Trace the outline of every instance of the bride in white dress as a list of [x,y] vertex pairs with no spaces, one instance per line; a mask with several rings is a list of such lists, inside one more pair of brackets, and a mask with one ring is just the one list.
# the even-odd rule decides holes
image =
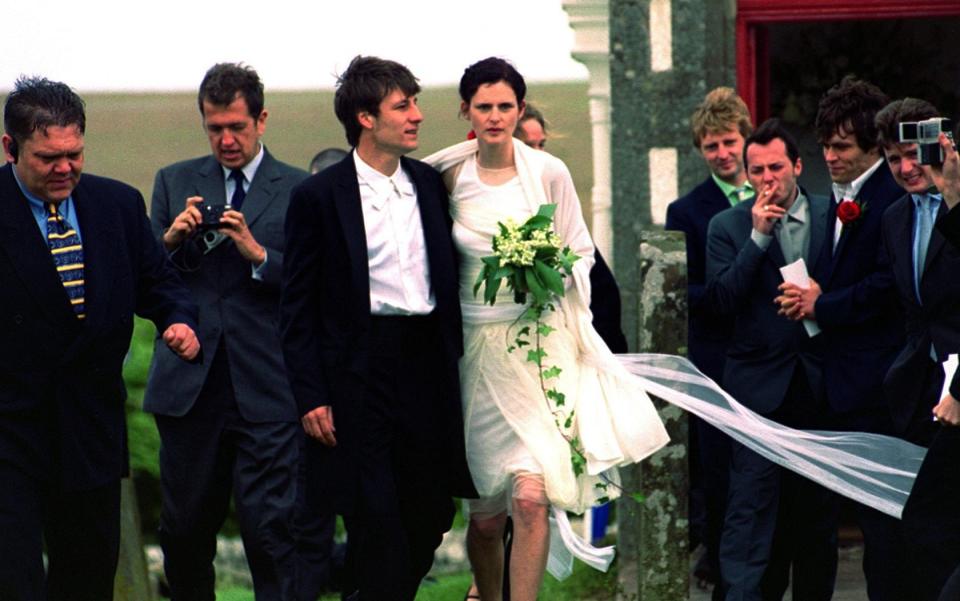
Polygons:
[[[443,150],[425,159],[441,171],[451,195],[454,240],[460,255],[460,295],[463,312],[465,352],[460,366],[468,463],[481,499],[467,501],[470,518],[466,545],[482,601],[500,600],[503,574],[503,531],[508,511],[514,524],[510,580],[512,601],[534,601],[541,583],[550,546],[548,520],[550,506],[565,529],[562,539],[578,557],[591,552],[573,542],[563,511],[583,512],[604,497],[614,498],[619,494],[617,467],[641,460],[666,444],[668,437],[645,391],[608,350],[591,325],[589,272],[595,253],[568,170],[559,159],[514,140],[513,133],[524,108],[525,84],[521,75],[505,60],[490,57],[467,68],[460,83],[461,113],[470,120],[476,139]],[[514,303],[512,291],[501,290],[493,307],[472,294],[482,257],[492,254],[492,237],[499,231],[497,224],[511,218],[520,224],[546,203],[555,203],[554,228],[564,243],[581,257],[567,281],[565,296],[544,319],[556,330],[542,339],[548,363],[563,369],[558,379],[550,381],[568,398],[564,411],[574,410],[570,428],[560,429],[542,391],[537,366],[526,360],[526,352],[507,353],[507,345],[514,339],[523,307]],[[574,475],[569,439],[576,436],[586,459],[586,473]]]

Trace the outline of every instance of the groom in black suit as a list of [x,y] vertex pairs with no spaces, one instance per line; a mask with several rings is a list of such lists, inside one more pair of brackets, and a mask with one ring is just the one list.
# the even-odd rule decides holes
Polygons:
[[[83,174],[85,117],[83,101],[65,84],[38,78],[19,79],[5,104],[2,142],[6,163],[0,170],[0,309],[3,339],[0,351],[0,599],[22,601],[104,601],[112,598],[120,535],[120,479],[128,472],[123,365],[131,340],[134,313],[154,321],[160,335],[159,353],[194,360],[200,350],[195,331],[198,311],[150,230],[142,196],[133,188],[115,180]],[[43,550],[48,558],[44,576]]]
[[[884,376],[904,345],[904,314],[900,306],[888,260],[881,243],[881,223],[885,210],[904,194],[882,156],[873,117],[890,101],[878,87],[849,75],[822,96],[816,120],[817,135],[833,183],[826,243],[809,289],[784,283],[781,305],[786,315],[799,320],[801,315],[816,319],[822,329],[825,391],[832,413],[830,429],[869,432],[907,437],[907,433],[896,429],[883,391]],[[891,565],[906,565],[905,544],[902,539],[900,520],[858,503],[852,508],[864,536],[864,569],[870,601],[893,601],[910,597],[912,578],[906,569],[890,570]]]
[[412,599],[455,512],[451,496],[475,496],[465,460],[457,362],[463,351],[455,252],[451,241],[447,191],[434,169],[402,156],[416,149],[422,115],[416,103],[420,85],[405,66],[375,57],[356,57],[339,79],[334,108],[354,151],[343,160],[294,188],[287,218],[281,323],[285,360],[305,430],[316,442],[309,450],[312,494],[333,495],[338,512],[344,515],[349,535],[348,561],[352,579],[344,589],[351,599]]

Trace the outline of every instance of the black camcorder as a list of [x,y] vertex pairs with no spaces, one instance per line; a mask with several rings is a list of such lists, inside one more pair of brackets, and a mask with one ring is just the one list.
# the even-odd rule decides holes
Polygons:
[[917,122],[899,122],[899,143],[916,143],[918,147],[918,164],[933,165],[937,166],[942,165],[944,158],[938,137],[941,132],[945,133],[949,139],[953,141],[952,128],[952,121],[948,118],[937,117]]

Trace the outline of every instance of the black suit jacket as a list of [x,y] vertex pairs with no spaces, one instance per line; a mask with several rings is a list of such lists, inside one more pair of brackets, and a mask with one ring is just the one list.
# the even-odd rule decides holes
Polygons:
[[[292,188],[307,177],[305,172],[276,160],[267,150],[249,187],[241,211],[253,237],[267,250],[267,262],[263,267],[261,280],[253,279],[251,263],[241,256],[232,240],[226,238],[208,253],[200,235],[187,240],[170,255],[203,315],[198,333],[207,361],[187,364],[161,352],[164,342],[158,338],[149,376],[144,405],[145,411],[168,416],[183,416],[193,407],[206,381],[211,362],[220,342],[228,345],[230,377],[239,411],[246,421],[257,422],[296,422],[299,417],[285,371],[280,341],[279,320],[280,285],[284,258],[283,226]],[[159,240],[184,207],[186,198],[201,195],[208,204],[226,203],[223,169],[212,155],[181,162],[162,169],[156,175],[151,208],[151,218],[154,234]]]
[[668,205],[665,229],[684,232],[686,241],[688,298],[688,354],[692,362],[702,371],[717,382],[721,382],[726,351],[733,329],[731,320],[721,318],[712,309],[712,304],[704,302],[706,278],[706,254],[708,225],[714,216],[731,207],[730,202],[710,175],[705,180],[687,194]]
[[[937,223],[937,227],[948,243],[952,245],[956,249],[960,249],[960,210],[955,210],[951,210],[940,218]],[[958,369],[954,375],[950,387],[950,394],[956,399],[960,400],[960,369]]]
[[[960,353],[960,249],[948,243],[938,227],[933,230],[926,255],[924,270],[919,284],[922,303],[917,300],[914,286],[912,246],[914,223],[914,202],[908,193],[895,202],[883,216],[883,242],[890,260],[900,300],[906,312],[906,344],[888,373],[885,385],[896,426],[905,429],[914,421],[930,422],[930,409],[938,402],[944,376],[942,368],[931,360],[930,351],[932,343],[939,361],[945,360],[948,354]],[[938,224],[947,214],[947,206],[942,202],[937,217]]]
[[120,478],[127,470],[125,411],[126,392],[121,371],[129,346],[135,313],[152,320],[160,331],[179,321],[196,328],[197,312],[172,266],[150,231],[142,196],[134,188],[110,179],[84,174],[72,194],[83,242],[86,320],[77,321],[54,266],[46,243],[8,165],[0,168],[0,318],[4,321],[4,344],[0,346],[0,461],[12,462],[40,478],[70,490],[93,489]]
[[888,433],[889,425],[888,412],[882,384],[887,371],[904,344],[904,315],[897,296],[889,261],[881,241],[881,223],[884,211],[904,194],[884,161],[864,183],[857,196],[864,210],[857,221],[843,228],[835,252],[832,243],[835,231],[837,202],[831,197],[827,222],[827,235],[817,267],[811,274],[823,290],[815,306],[817,320],[822,329],[826,394],[831,406],[838,412],[846,413],[868,409],[878,409],[877,423],[854,423],[849,425]]
[[[801,322],[791,321],[778,314],[774,299],[783,280],[779,270],[786,263],[776,237],[764,252],[750,238],[752,229],[751,202],[743,202],[718,214],[710,223],[707,242],[707,289],[704,301],[712,304],[719,313],[734,317],[734,335],[728,351],[723,378],[724,389],[745,406],[762,414],[769,414],[778,408],[784,400],[797,365],[803,365],[814,393],[822,395],[821,356],[819,336],[810,338]],[[818,257],[826,240],[827,198],[807,195],[811,219],[808,257]],[[816,269],[807,260],[809,272]]]
[[[286,223],[286,252],[281,317],[284,355],[293,391],[301,415],[321,406],[333,407],[338,444],[330,449],[320,449],[331,462],[340,508],[348,510],[354,505],[357,441],[368,368],[371,317],[368,258],[360,194],[353,154],[294,188]],[[403,157],[400,164],[415,184],[426,245],[432,289],[436,300],[435,316],[440,324],[446,364],[437,366],[437,377],[444,379],[449,392],[443,406],[437,407],[447,425],[443,432],[424,433],[445,439],[442,443],[449,452],[438,458],[437,482],[456,496],[476,496],[465,463],[457,362],[463,351],[456,257],[452,241],[447,192],[438,173],[426,164]]]

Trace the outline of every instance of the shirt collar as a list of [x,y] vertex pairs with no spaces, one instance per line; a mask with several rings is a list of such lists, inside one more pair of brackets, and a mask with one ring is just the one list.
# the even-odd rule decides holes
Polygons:
[[[260,149],[253,159],[240,169],[243,172],[246,182],[251,183],[264,157],[265,149],[264,145],[260,142]],[[233,169],[225,167],[221,165],[223,172],[225,181],[229,178],[233,170]]]
[[785,223],[789,220],[795,221],[806,224],[808,213],[806,209],[807,205],[807,200],[803,192],[798,187],[797,192],[797,196],[790,208],[781,219]]
[[[41,213],[46,214],[48,202],[43,200],[31,193],[19,179],[17,175],[16,170],[11,164],[11,171],[19,188],[28,201],[35,212],[39,211]],[[64,219],[68,219],[72,210],[72,194],[68,198],[60,202],[57,208],[59,213]]]
[[[715,173],[711,172],[711,176],[726,198],[733,204],[746,199],[753,194],[753,188],[749,181],[745,181],[742,186],[735,186],[719,178]],[[742,190],[745,194],[735,194]]]
[[375,194],[374,208],[380,209],[394,191],[403,196],[415,196],[414,185],[399,163],[395,172],[389,176],[383,174],[372,167],[361,158],[355,149],[353,153],[354,162],[357,172],[359,184],[370,188]]
[[883,162],[883,159],[879,159],[874,164],[854,180],[847,184],[841,184],[833,183],[832,187],[835,202],[839,204],[843,199],[855,199],[859,193],[864,183],[873,175]]
[[937,208],[942,200],[942,195],[938,192],[926,192],[928,193],[916,194],[911,194],[911,197],[916,208],[922,208],[923,200],[928,197],[936,201],[933,205]]

